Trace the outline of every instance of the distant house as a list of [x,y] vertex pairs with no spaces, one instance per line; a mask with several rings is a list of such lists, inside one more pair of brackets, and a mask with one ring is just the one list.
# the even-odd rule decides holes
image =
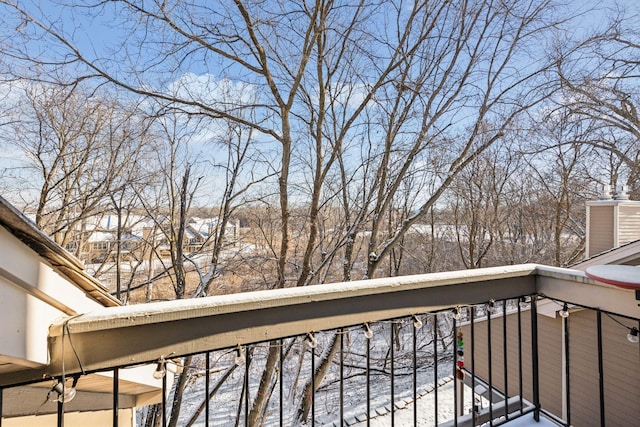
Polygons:
[[[118,215],[110,214],[91,216],[80,223],[74,231],[72,240],[66,245],[65,249],[77,253],[79,257],[89,263],[101,263],[113,259],[116,249],[116,243],[120,241],[121,259],[140,258],[144,251],[144,242],[153,226],[153,222],[149,217],[126,213],[118,222]],[[120,239],[118,239],[118,230],[120,234]]]
[[[48,346],[49,327],[56,320],[64,316],[75,316],[102,308],[120,306],[119,301],[112,297],[101,284],[85,272],[82,263],[43,233],[27,218],[0,196],[0,316],[2,321],[0,331],[0,389],[7,384],[25,384],[2,390],[2,426],[31,426],[56,425],[57,402],[58,392],[53,389],[64,378],[64,372],[51,372],[49,367],[50,357]],[[71,414],[66,422],[66,426],[107,425],[112,421],[112,399],[103,397],[112,390],[114,380],[110,373],[95,373],[75,381],[76,398],[64,404],[65,410]],[[156,402],[161,399],[161,383],[151,377],[155,366],[143,366],[121,372],[120,379],[122,394],[119,405],[120,426],[135,425],[134,407]],[[64,383],[69,390],[74,384],[74,379],[66,377]],[[43,378],[50,378],[45,383],[41,382]]]
[[[95,264],[114,261],[118,240],[120,241],[120,260],[142,260],[152,247],[161,258],[170,258],[170,250],[168,240],[166,236],[167,231],[162,229],[162,221],[153,220],[149,217],[130,213],[126,213],[120,220],[120,239],[118,239],[118,219],[117,215],[110,213],[90,217],[77,226],[74,239],[66,245],[66,249],[78,253],[79,257],[89,263]],[[186,253],[191,253],[203,250],[213,242],[212,236],[216,231],[218,224],[218,217],[205,218],[193,217],[188,222],[185,229],[185,236],[183,248]],[[234,244],[238,236],[236,224],[228,221],[225,232],[225,242]]]
[[[189,220],[186,228],[184,248],[187,253],[196,252],[213,243],[213,236],[219,225],[219,219],[215,217],[204,218],[194,217]],[[236,222],[228,221],[225,226],[225,243],[234,244],[238,237]]]

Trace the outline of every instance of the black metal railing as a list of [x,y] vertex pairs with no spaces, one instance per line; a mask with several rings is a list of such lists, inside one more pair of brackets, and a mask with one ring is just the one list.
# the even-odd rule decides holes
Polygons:
[[[198,418],[200,425],[208,426],[234,424],[249,425],[249,414],[259,390],[259,381],[264,374],[264,364],[271,348],[278,347],[278,374],[268,392],[270,397],[260,418],[263,425],[294,425],[304,420],[309,425],[368,426],[374,417],[386,417],[390,425],[417,425],[428,419],[435,425],[446,423],[456,426],[487,419],[477,402],[482,402],[490,424],[498,425],[511,419],[539,409],[539,404],[523,398],[522,359],[519,351],[517,411],[511,415],[508,388],[509,377],[506,316],[513,307],[518,317],[518,348],[528,347],[537,352],[536,341],[522,342],[521,308],[517,299],[502,301],[493,301],[470,307],[456,307],[444,310],[326,331],[313,331],[305,335],[243,346],[242,369],[227,377],[227,387],[212,398],[210,386],[236,362],[229,357],[240,350],[234,348],[208,353],[201,363],[205,373],[218,372],[214,375],[205,375],[186,391],[186,400],[205,399],[205,412]],[[492,315],[503,319],[503,361],[494,367],[491,345],[484,345],[488,351],[488,379],[483,379],[476,372],[475,352],[477,337],[478,321],[486,324],[488,333],[482,338],[491,342],[491,322],[485,322],[493,307],[502,311]],[[461,345],[460,330],[471,327],[470,341]],[[504,389],[498,390],[492,378],[498,370],[503,378]],[[189,425],[193,420],[187,410],[179,425]],[[169,404],[163,400],[163,423],[167,422]],[[306,416],[301,417],[304,399],[308,399]],[[326,360],[332,346],[338,347],[330,361]],[[485,393],[476,393],[476,387],[484,383]],[[304,396],[304,385],[310,386],[311,396]],[[197,364],[188,368],[197,371],[201,367]],[[326,373],[321,377],[317,374],[322,368]],[[531,372],[530,377],[537,378],[537,372]],[[217,363],[211,363],[212,354]],[[170,392],[165,398],[173,399]]]
[[[529,413],[538,421],[541,414],[562,425],[570,426],[585,408],[577,407],[574,383],[579,379],[583,346],[581,336],[595,337],[597,376],[593,392],[598,395],[596,412],[601,426],[614,423],[611,413],[622,404],[606,396],[613,389],[608,379],[618,368],[612,361],[608,330],[618,328],[622,335],[640,327],[640,319],[542,296],[529,295],[505,300],[491,300],[484,303],[362,324],[324,331],[311,331],[307,334],[178,357],[189,356],[190,364],[185,366],[190,380],[184,391],[178,426],[249,425],[257,397],[265,402],[257,417],[264,426],[291,426],[304,421],[307,425],[368,426],[375,417],[387,417],[389,425],[501,425]],[[545,364],[554,350],[546,342],[539,348],[540,333],[548,334],[556,325],[562,325],[559,333],[561,368],[556,377],[561,379],[563,403],[560,410],[546,407],[543,401],[548,386],[539,372],[556,369]],[[178,380],[172,388],[164,375],[160,419],[162,427],[168,425]],[[118,425],[120,387],[119,368],[113,370],[113,426]],[[538,301],[556,304],[560,318],[539,322]],[[278,355],[272,375],[265,375],[266,360],[275,349]],[[64,424],[65,403],[60,401],[57,408],[59,426]],[[573,327],[572,316],[561,316],[575,311],[580,327]],[[640,372],[640,357],[636,357],[631,373]],[[634,412],[637,401],[630,401],[627,408]],[[630,349],[640,355],[636,342]],[[0,391],[0,410],[5,399]],[[585,333],[584,324],[594,329]],[[147,409],[137,415],[143,418]]]

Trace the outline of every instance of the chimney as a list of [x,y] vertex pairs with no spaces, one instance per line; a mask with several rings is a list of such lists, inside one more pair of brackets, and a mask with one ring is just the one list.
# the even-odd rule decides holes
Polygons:
[[586,242],[585,259],[600,253],[617,247],[640,238],[640,201],[629,201],[628,186],[621,186],[616,193],[614,198],[611,192],[611,186],[605,185],[598,201],[590,201],[586,203]]
[[616,200],[629,200],[630,198],[628,191],[629,190],[627,185],[621,185],[618,192],[616,195]]

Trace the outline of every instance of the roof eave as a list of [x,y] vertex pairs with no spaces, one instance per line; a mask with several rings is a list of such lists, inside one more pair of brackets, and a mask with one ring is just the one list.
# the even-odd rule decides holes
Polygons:
[[74,284],[84,291],[93,299],[105,306],[111,307],[122,305],[119,301],[109,293],[99,281],[85,272],[83,263],[55,242],[35,225],[31,220],[0,196],[0,224],[20,240],[41,256],[56,271],[67,278]]

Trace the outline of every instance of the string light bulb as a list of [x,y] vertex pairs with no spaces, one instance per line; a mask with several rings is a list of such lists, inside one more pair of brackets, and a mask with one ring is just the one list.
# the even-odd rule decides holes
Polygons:
[[242,347],[239,343],[235,350],[234,362],[236,366],[239,366],[245,363],[246,361],[245,355]]
[[153,378],[159,380],[163,378],[166,374],[166,362],[163,356],[158,360],[156,368],[153,374],[152,373]]
[[305,338],[305,343],[311,348],[313,349],[317,347],[317,340],[314,333],[310,332],[312,333],[307,333],[306,340]]
[[74,399],[77,393],[76,387],[80,376],[76,376],[73,378],[72,387],[66,387],[62,379],[58,380],[58,381],[50,390],[47,395],[47,400],[53,402],[67,403]]
[[495,301],[496,300],[492,299],[488,302],[488,305],[487,310],[489,314],[493,314],[496,312]]
[[366,339],[371,339],[373,336],[373,332],[370,327],[368,323],[366,323],[364,324],[365,332],[364,330],[364,335]]
[[563,318],[568,318],[569,314],[569,311],[567,303],[564,303],[563,306],[562,310],[561,310],[557,313]]
[[423,322],[415,315],[412,315],[413,325],[415,329],[419,329],[423,326]]
[[637,328],[636,327],[632,327],[627,335],[627,337],[628,341],[632,343],[636,343],[640,342],[639,332]]
[[456,320],[460,320],[461,316],[461,312],[460,307],[455,307],[453,310],[452,314],[452,318]]
[[521,296],[519,300],[519,305],[521,309],[526,309],[530,307],[530,298],[529,298],[525,296]]

